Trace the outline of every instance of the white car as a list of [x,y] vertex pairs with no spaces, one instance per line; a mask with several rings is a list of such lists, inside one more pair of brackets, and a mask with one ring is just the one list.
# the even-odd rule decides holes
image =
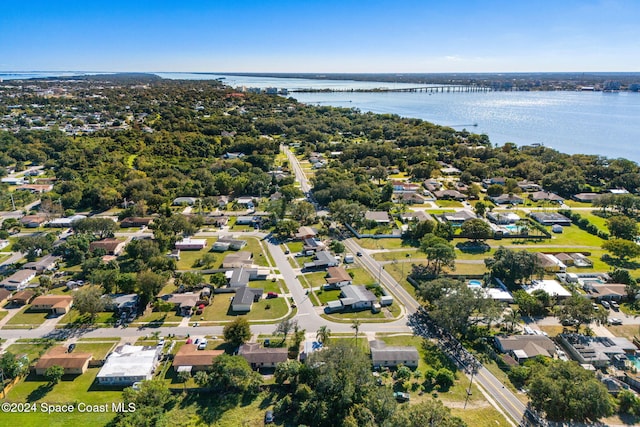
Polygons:
[[206,339],[204,339],[200,341],[197,348],[198,350],[202,350],[206,349],[208,342]]
[[610,318],[609,320],[609,324],[612,325],[622,325],[622,320],[618,318]]

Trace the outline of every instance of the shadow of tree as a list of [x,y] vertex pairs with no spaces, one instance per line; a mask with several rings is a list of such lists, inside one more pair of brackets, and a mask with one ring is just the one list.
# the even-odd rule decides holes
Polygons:
[[38,401],[42,399],[53,389],[53,385],[46,383],[48,384],[43,384],[41,385],[30,393],[27,397],[27,401],[29,402],[33,402]]

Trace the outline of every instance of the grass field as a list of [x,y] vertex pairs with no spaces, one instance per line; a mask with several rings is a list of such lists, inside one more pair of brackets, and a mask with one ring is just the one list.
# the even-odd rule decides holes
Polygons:
[[142,323],[146,324],[151,323],[168,324],[175,323],[179,323],[182,321],[183,317],[177,315],[175,310],[168,312],[152,312],[142,316],[134,321],[136,323]]
[[101,312],[97,313],[95,318],[92,322],[89,315],[81,315],[79,311],[73,308],[56,324],[61,327],[65,325],[72,326],[77,326],[81,325],[88,324],[111,326],[115,323],[116,319],[113,312]]
[[8,313],[8,311],[4,310],[0,310],[0,320],[2,320]]
[[47,319],[48,313],[46,312],[34,312],[30,311],[31,306],[28,305],[24,307],[9,320],[5,326],[6,329],[11,329],[11,325],[24,325],[36,327],[40,326]]
[[117,342],[88,342],[78,341],[75,348],[74,352],[83,353],[83,352],[92,354],[94,360],[101,360],[105,359],[108,353],[116,346]]
[[234,294],[217,294],[213,299],[212,303],[206,308],[201,316],[193,316],[190,323],[204,321],[228,321],[232,320],[237,316],[244,316],[248,321],[270,320],[277,319],[285,315],[288,311],[288,307],[284,298],[262,299],[252,305],[251,311],[245,314],[237,313],[231,311],[231,299]]
[[27,356],[30,362],[32,362],[36,359],[40,357],[47,349],[54,345],[53,341],[49,342],[44,342],[22,343],[16,343],[9,346],[6,351],[14,354],[19,357],[23,355]]

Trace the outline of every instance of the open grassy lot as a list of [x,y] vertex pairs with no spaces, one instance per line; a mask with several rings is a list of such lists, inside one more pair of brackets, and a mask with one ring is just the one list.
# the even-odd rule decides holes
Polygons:
[[600,238],[586,232],[575,225],[572,225],[568,227],[563,227],[563,233],[558,234],[554,233],[551,233],[553,237],[548,244],[574,246],[588,246],[600,248],[604,241]]
[[89,314],[81,315],[79,311],[73,308],[65,315],[64,315],[57,325],[59,327],[70,327],[91,324],[95,325],[112,326],[117,320],[114,316],[114,312],[101,312],[97,313],[95,318],[91,320]]
[[229,294],[216,294],[210,305],[206,307],[201,316],[193,316],[190,323],[204,321],[228,321],[232,320],[237,316],[243,316],[248,320],[253,321],[277,319],[287,314],[288,309],[287,303],[284,298],[262,299],[260,301],[253,303],[251,311],[247,313],[236,313],[231,311],[231,298],[235,295],[231,293]]
[[8,311],[4,310],[0,310],[0,320],[2,320],[8,313]]
[[[112,402],[117,402],[121,400],[121,390],[112,388],[105,388],[93,383],[100,368],[89,368],[85,374],[74,376],[64,376],[61,382],[51,387],[45,379],[32,373],[23,381],[17,384],[8,394],[7,401],[14,402],[35,402],[39,404],[45,402],[50,404],[63,403],[107,404],[110,408]],[[3,422],[11,417],[12,423],[6,425],[45,425],[50,426],[54,425],[67,426],[76,424],[81,425],[106,425],[116,414],[112,412],[100,413],[86,413],[76,412],[69,414],[50,415],[39,411],[35,414],[3,414]]]
[[95,360],[102,360],[106,358],[107,354],[115,348],[117,341],[109,342],[88,342],[78,341],[76,345],[74,352],[84,353],[83,352],[92,354]]
[[634,337],[640,337],[640,325],[626,325],[611,325],[606,327],[616,336],[624,337],[632,341]]
[[374,279],[368,271],[360,267],[353,268],[348,268],[348,272],[353,275],[353,284],[358,285],[370,285],[378,283],[377,277]]
[[287,247],[291,253],[298,253],[302,251],[303,247],[303,242],[299,241],[292,241],[284,244],[282,245]]
[[[210,253],[211,246],[217,239],[215,238],[207,238],[207,247],[201,250],[184,250],[180,251],[180,260],[176,264],[178,270],[183,270],[202,269],[204,266],[198,266],[196,262],[203,257],[204,254]],[[221,264],[223,257],[219,253],[215,253],[211,252],[212,255],[214,255],[216,261],[215,262],[213,268],[218,268],[219,264]]]
[[43,342],[35,341],[31,343],[16,343],[9,346],[6,351],[14,354],[19,357],[23,355],[27,356],[30,362],[32,362],[36,359],[40,357],[50,347],[56,343],[52,341]]
[[436,203],[439,207],[446,208],[459,208],[463,207],[462,203],[454,200],[437,200]]
[[365,249],[397,249],[410,248],[410,246],[400,238],[375,239],[369,238],[365,238],[363,239],[358,239],[357,241],[360,246]]
[[378,261],[391,261],[398,260],[396,261],[404,260],[408,258],[423,258],[426,256],[420,252],[419,253],[416,247],[415,249],[400,250],[384,252],[380,252],[373,254],[373,258]]
[[151,323],[158,324],[157,326],[161,326],[164,324],[180,323],[184,317],[177,315],[175,310],[168,312],[151,312],[142,316],[134,321],[134,323],[142,323],[147,324]]
[[11,329],[16,326],[22,326],[31,327],[35,328],[41,325],[48,317],[50,313],[44,312],[35,312],[30,310],[32,306],[26,305],[8,321],[4,328],[5,329]]

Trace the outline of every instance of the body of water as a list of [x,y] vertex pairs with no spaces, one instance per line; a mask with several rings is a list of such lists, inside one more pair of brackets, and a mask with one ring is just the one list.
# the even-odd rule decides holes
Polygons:
[[[518,145],[542,144],[569,154],[597,154],[612,158],[621,157],[640,162],[640,93],[613,93],[566,91],[551,92],[484,92],[440,93],[409,92],[365,93],[344,92],[328,93],[290,93],[292,97],[303,103],[344,107],[379,113],[387,113],[426,120],[437,124],[488,135],[492,143],[500,145],[510,141]],[[338,80],[323,80],[234,76],[222,74],[188,73],[154,73],[161,77],[171,79],[191,79],[195,80],[218,79],[232,87],[270,87],[285,88],[291,91],[298,89],[336,89],[399,88],[422,86],[416,84]],[[0,79],[51,77],[57,75],[81,75],[94,73],[69,72],[65,73],[0,73]]]

